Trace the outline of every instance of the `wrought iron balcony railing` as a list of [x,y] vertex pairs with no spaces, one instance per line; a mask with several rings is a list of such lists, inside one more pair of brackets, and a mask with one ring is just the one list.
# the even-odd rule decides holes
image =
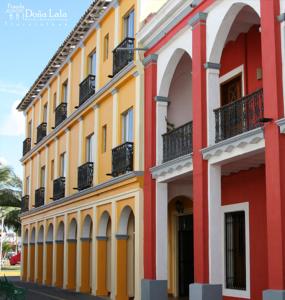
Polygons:
[[26,195],[22,197],[21,204],[21,211],[24,212],[28,211],[29,209],[29,195]]
[[65,197],[65,177],[59,177],[53,181],[53,200],[58,200]]
[[[134,60],[134,50],[133,52],[135,38],[126,37],[113,51],[113,76],[115,75],[131,62]],[[125,49],[131,49],[129,50],[123,50]]]
[[263,98],[263,89],[260,89],[255,92],[231,103],[214,110],[215,116],[216,143],[237,135],[251,130],[263,126],[260,122],[264,115]]
[[59,104],[55,110],[55,127],[56,127],[61,123],[67,118],[67,103],[62,102],[64,103]]
[[93,164],[92,162],[88,162],[82,165],[83,166],[78,167],[78,190],[83,190],[92,186],[93,184]]
[[43,187],[40,188],[35,191],[35,206],[36,208],[44,205],[45,197],[45,188]]
[[38,143],[46,136],[47,132],[47,123],[43,122],[45,123],[41,123],[37,128],[37,143]]
[[192,121],[172,130],[162,135],[163,139],[163,162],[166,162],[185,155],[192,153],[193,149],[192,148]]
[[133,170],[133,158],[134,146],[132,142],[127,142],[113,149],[112,150],[112,174],[110,174],[114,177],[116,177],[120,175]]
[[80,106],[92,96],[95,92],[95,79],[96,79],[95,75],[91,75],[90,73],[87,78],[82,81],[79,86],[80,91],[79,94],[79,106]]
[[28,153],[31,149],[31,138],[26,138],[23,143],[23,156]]

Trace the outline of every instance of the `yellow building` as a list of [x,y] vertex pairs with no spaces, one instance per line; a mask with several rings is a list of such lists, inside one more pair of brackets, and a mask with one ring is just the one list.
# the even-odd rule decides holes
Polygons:
[[127,49],[136,47],[135,35],[140,23],[140,8],[136,0],[106,1],[96,0],[89,8],[45,68],[18,107],[26,116],[26,140],[24,141],[22,162],[24,169],[22,228],[23,251],[22,256],[22,279],[27,281],[119,299],[140,298],[140,282],[143,277],[143,242],[142,238],[143,204],[142,192],[143,178],[143,104],[142,67],[139,62],[138,52]]

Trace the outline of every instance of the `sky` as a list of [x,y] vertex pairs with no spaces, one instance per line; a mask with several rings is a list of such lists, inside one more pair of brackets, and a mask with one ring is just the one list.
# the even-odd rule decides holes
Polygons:
[[22,156],[22,143],[25,138],[24,118],[23,114],[16,111],[16,107],[30,87],[44,68],[59,46],[92,2],[92,0],[47,0],[43,1],[33,0],[0,0],[0,34],[1,38],[0,61],[0,163],[8,165],[12,167],[17,175],[22,177],[22,167],[19,160]]

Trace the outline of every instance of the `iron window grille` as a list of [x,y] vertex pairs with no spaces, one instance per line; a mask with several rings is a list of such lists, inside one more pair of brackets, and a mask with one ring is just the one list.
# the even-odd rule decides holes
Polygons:
[[78,190],[83,190],[87,188],[92,187],[93,183],[93,162],[88,162],[82,165],[83,166],[78,167]]
[[53,200],[58,200],[65,197],[65,177],[59,177],[53,181]]
[[26,138],[23,143],[23,156],[27,154],[31,149],[31,138]]
[[95,92],[95,82],[96,76],[91,74],[87,76],[87,78],[82,81],[79,86],[80,90],[79,101],[79,106],[80,106],[92,96]]
[[131,142],[127,142],[113,149],[112,150],[112,174],[110,174],[114,177],[116,177],[127,172],[133,171],[133,162],[134,144]]
[[45,188],[43,187],[40,188],[35,191],[35,208],[40,207],[44,205],[45,195]]
[[21,204],[21,211],[24,212],[28,211],[29,209],[29,195],[26,195],[22,197]]
[[62,102],[64,103],[59,104],[55,110],[55,127],[56,127],[61,123],[67,118],[67,103]]
[[43,122],[45,123],[41,123],[37,128],[37,143],[39,143],[47,134],[47,123]]

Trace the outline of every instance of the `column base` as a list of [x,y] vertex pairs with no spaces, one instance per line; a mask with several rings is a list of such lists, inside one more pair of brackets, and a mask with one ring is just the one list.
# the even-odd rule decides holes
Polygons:
[[141,282],[141,300],[167,300],[168,298],[167,285],[167,280],[153,280],[143,279]]
[[263,292],[263,300],[285,300],[285,290],[266,290],[264,291]]
[[221,300],[223,299],[222,294],[222,285],[206,284],[190,284],[190,296],[189,294],[190,299],[201,300]]

